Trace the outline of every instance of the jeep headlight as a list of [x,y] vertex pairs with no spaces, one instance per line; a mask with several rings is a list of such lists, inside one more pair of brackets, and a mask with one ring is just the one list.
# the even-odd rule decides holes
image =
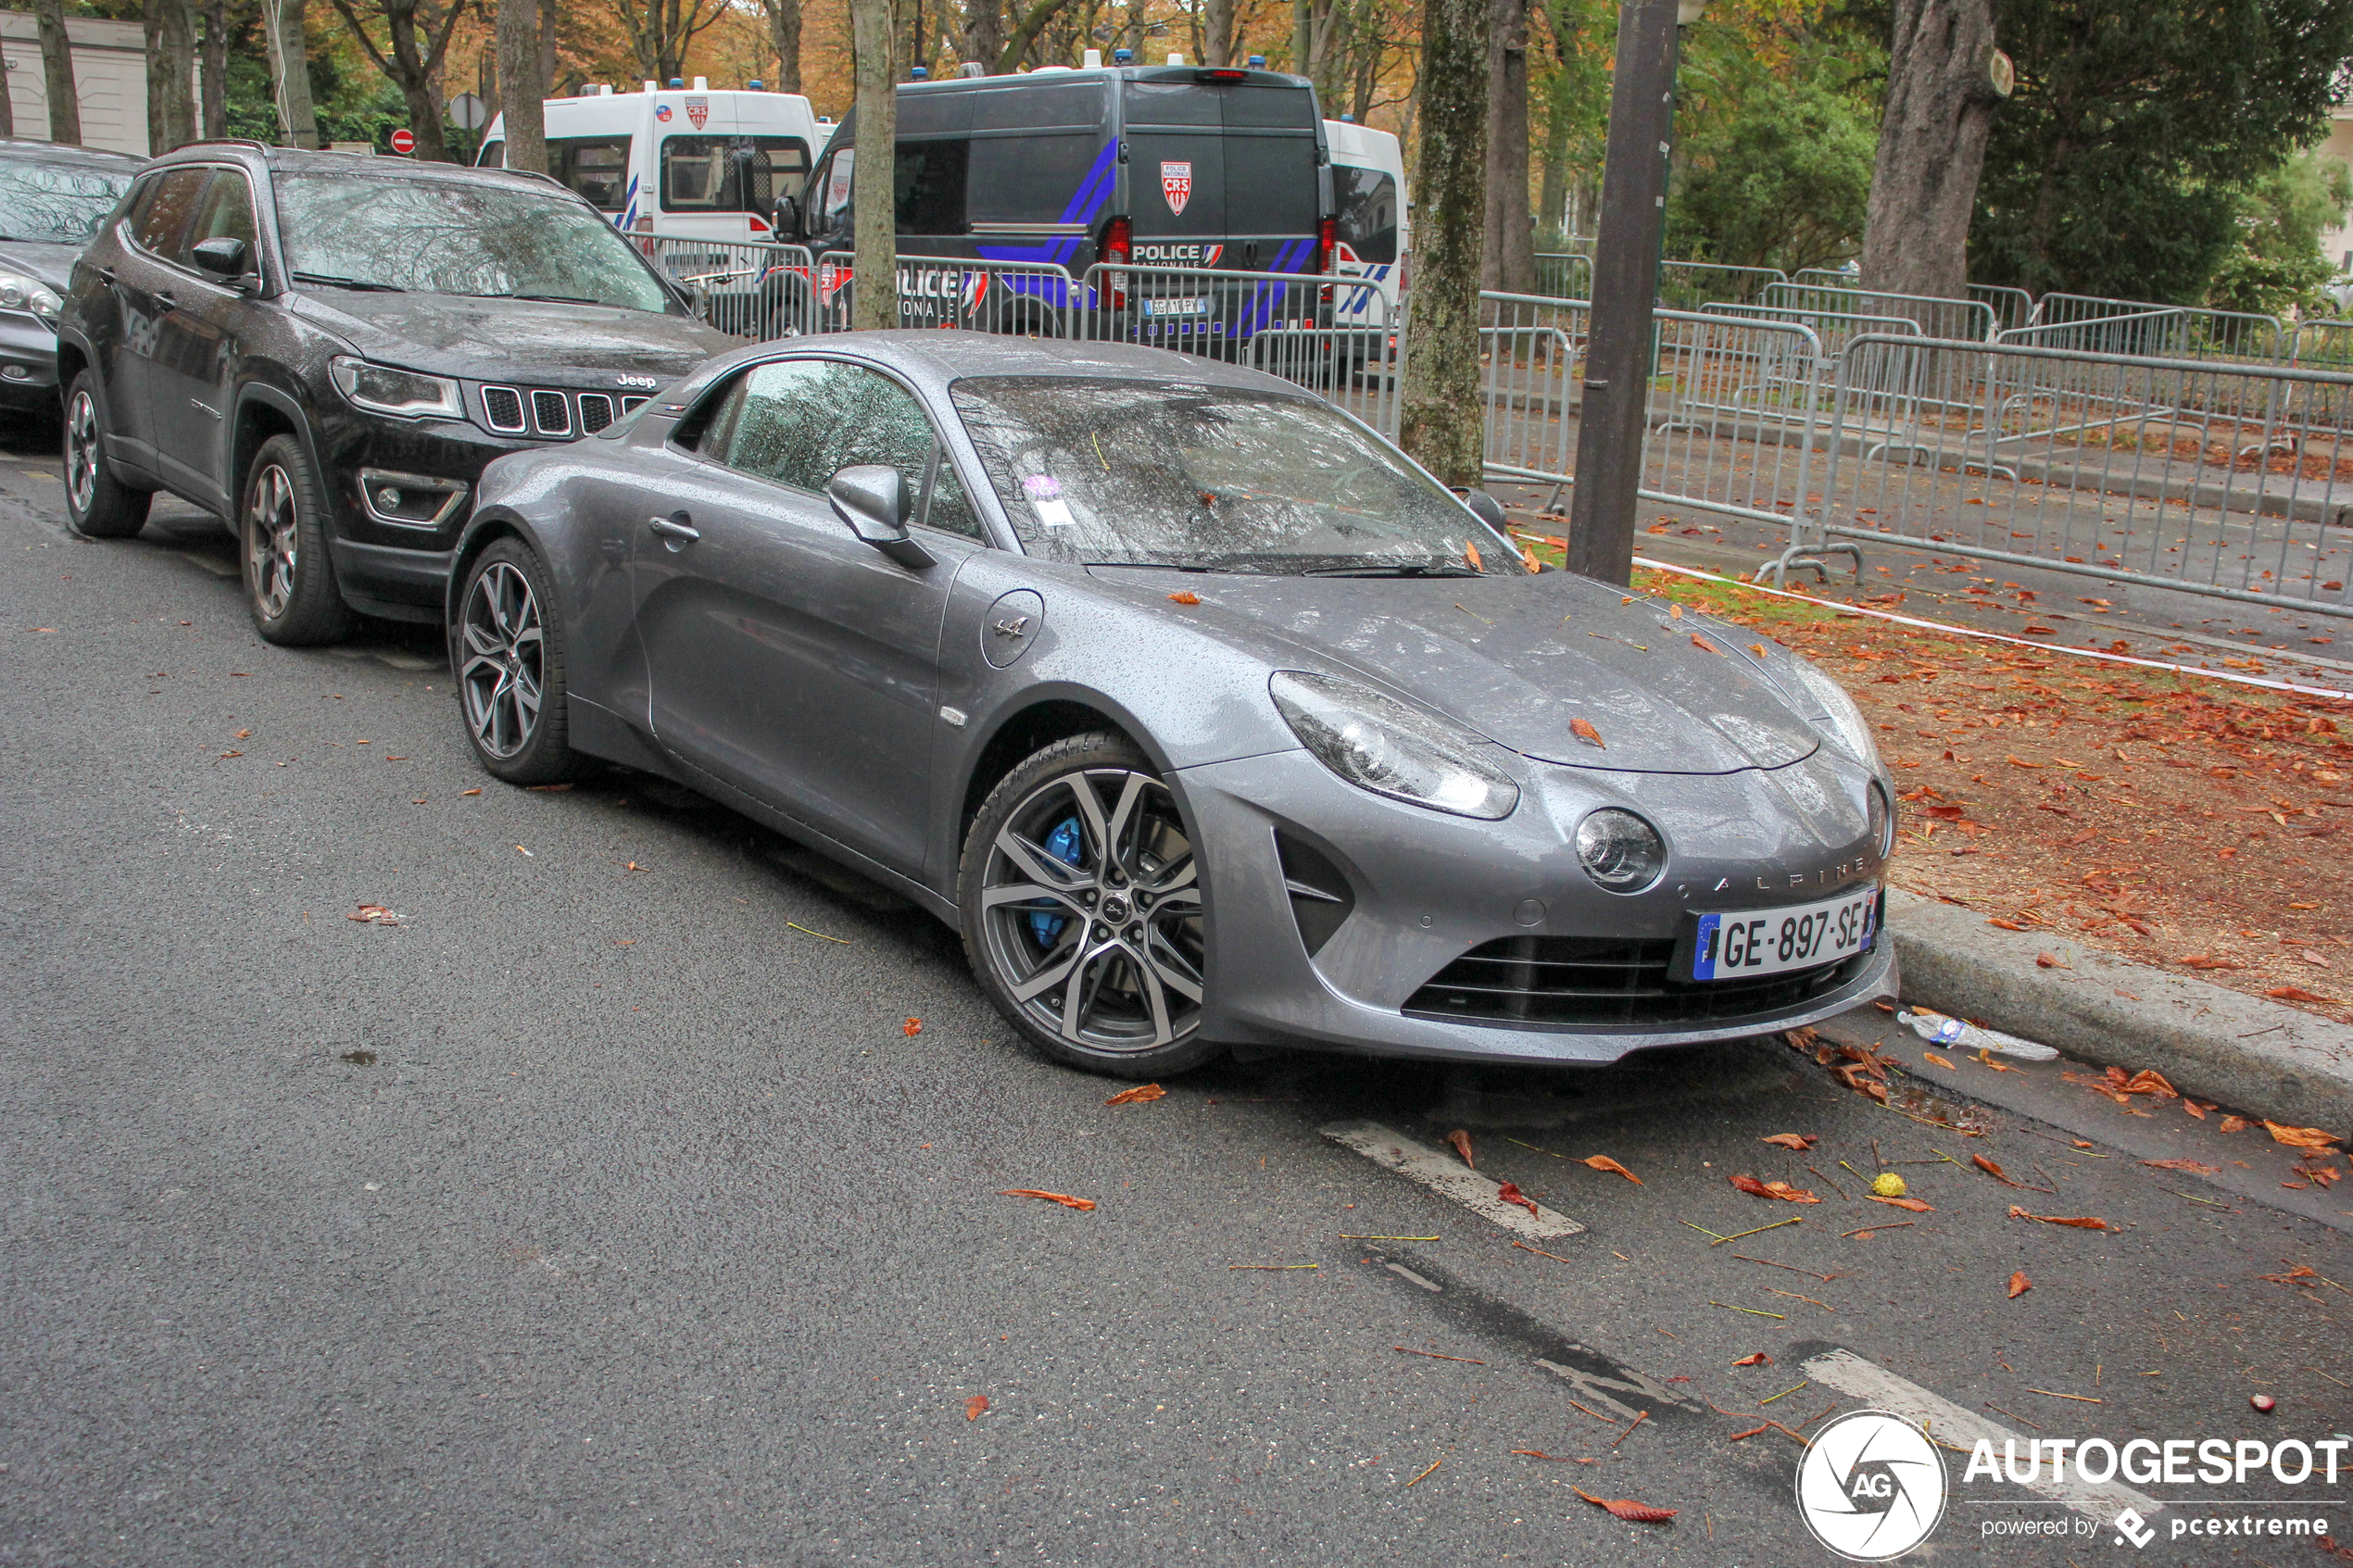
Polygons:
[[1813,721],[1827,731],[1833,745],[1851,759],[1876,769],[1881,762],[1867,721],[1849,695],[1831,678],[1807,660],[1798,656],[1788,666],[1804,694],[1821,712]]
[[57,323],[62,307],[60,296],[46,285],[27,274],[0,268],[0,309],[31,314],[53,330]]
[[1478,741],[1454,726],[1362,684],[1325,675],[1300,671],[1277,671],[1270,680],[1270,696],[1302,746],[1335,774],[1362,789],[1447,813],[1485,820],[1502,820],[1515,809],[1520,793],[1515,780],[1478,753]]
[[355,357],[340,356],[330,360],[330,375],[335,386],[354,407],[372,412],[406,419],[440,418],[463,419],[463,407],[459,385],[453,380],[372,363]]

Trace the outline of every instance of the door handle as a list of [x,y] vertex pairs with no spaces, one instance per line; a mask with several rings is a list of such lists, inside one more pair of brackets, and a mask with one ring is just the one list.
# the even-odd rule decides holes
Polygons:
[[99,267],[93,270],[104,285],[110,288],[116,285],[116,274],[112,268]]
[[654,533],[666,538],[682,542],[694,542],[701,537],[699,531],[687,524],[683,515],[678,519],[657,516],[649,518],[648,525]]
[[177,302],[173,295],[168,292],[158,291],[153,296],[156,303],[161,309],[167,311],[176,309]]

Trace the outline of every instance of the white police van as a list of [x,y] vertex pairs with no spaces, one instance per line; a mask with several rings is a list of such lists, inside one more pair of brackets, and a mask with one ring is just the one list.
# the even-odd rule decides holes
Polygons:
[[[666,90],[648,81],[640,92],[615,92],[610,85],[589,86],[581,96],[545,101],[548,172],[602,210],[623,232],[661,239],[742,244],[773,241],[772,219],[777,195],[799,192],[825,134],[806,96],[756,90],[711,90],[699,76],[690,88],[677,80]],[[493,121],[476,164],[504,168],[504,116]],[[693,270],[691,257],[667,256],[673,270]],[[725,266],[727,258],[715,248],[711,266]]]
[[1345,120],[1325,120],[1337,223],[1333,272],[1341,277],[1362,280],[1357,287],[1340,290],[1334,311],[1335,325],[1394,322],[1411,241],[1401,146],[1396,135]]

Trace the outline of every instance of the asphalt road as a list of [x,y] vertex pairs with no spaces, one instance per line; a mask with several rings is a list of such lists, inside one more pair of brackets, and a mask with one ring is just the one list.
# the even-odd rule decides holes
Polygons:
[[[2146,1118],[2061,1084],[2021,1110],[1911,1099],[1914,1110],[1982,1124],[1978,1137],[1875,1106],[1776,1041],[1662,1054],[1588,1074],[1486,1073],[1301,1056],[1224,1065],[1115,1109],[1113,1085],[1048,1065],[1009,1042],[944,928],[733,815],[624,774],[559,794],[502,788],[472,767],[434,640],[385,631],[344,650],[288,653],[253,637],[216,526],[170,507],[133,542],[73,541],[42,437],[0,442],[0,794],[10,819],[0,934],[0,1563],[1360,1563],[1827,1564],[1792,1500],[1799,1445],[1769,1427],[1861,1406],[1803,1364],[1837,1346],[1920,1393],[2032,1437],[2322,1438],[2353,1426],[2353,1291],[2259,1280],[2295,1262],[2353,1286],[2353,1193],[2292,1215],[2267,1203],[2288,1151],[2154,1102]],[[2120,1548],[2104,1515],[2067,1540],[1985,1536],[1988,1523],[2074,1519],[2065,1498],[1977,1479],[1950,1453],[1951,1506],[1914,1561],[2319,1562],[2309,1541],[2170,1539],[2175,1519],[2322,1516],[2353,1537],[2353,1453],[2335,1483],[2152,1486],[2154,1543]],[[1532,1243],[1321,1135],[1363,1120],[1434,1147],[1462,1128],[1486,1171],[1588,1228]],[[1881,1160],[1934,1207],[1914,1215],[1861,1200]],[[2137,1163],[2155,1127],[2228,1182]],[[1570,1489],[1678,1510],[1670,1524],[1621,1523]],[[1805,1207],[1734,1191],[1743,1172],[1818,1192]],[[2102,1232],[2007,1217],[2010,1205],[2110,1224]],[[999,1194],[1010,1187],[1089,1197],[1092,1212]],[[1978,1153],[2038,1188],[2006,1187],[1966,1163]],[[1790,1131],[1821,1137],[1805,1155],[1757,1141]],[[1617,1159],[1642,1185],[1576,1160]]]

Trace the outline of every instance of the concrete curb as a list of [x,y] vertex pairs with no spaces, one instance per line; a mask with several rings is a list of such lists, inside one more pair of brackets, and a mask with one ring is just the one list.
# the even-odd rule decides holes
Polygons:
[[[2290,1124],[2322,1127],[2342,1135],[2353,1130],[2353,1029],[2282,1005],[2095,951],[2056,933],[2011,933],[1986,925],[1984,912],[1890,889],[1887,923],[1900,960],[1903,997],[1929,1008],[2056,1047],[2071,1056],[2132,1071],[2152,1067],[2184,1092]],[[2037,966],[2038,953],[2060,960],[2058,969]]]

